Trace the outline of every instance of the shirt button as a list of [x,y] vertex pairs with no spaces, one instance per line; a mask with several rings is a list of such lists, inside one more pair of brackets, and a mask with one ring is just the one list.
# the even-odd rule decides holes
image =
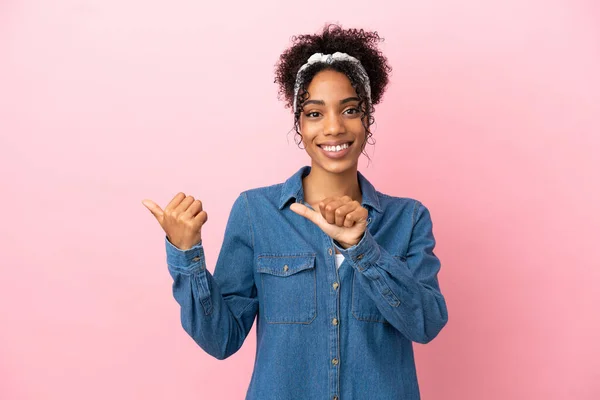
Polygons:
[[361,254],[357,256],[358,261],[359,260],[363,258],[363,254]]
[[332,320],[332,324],[335,325],[339,324],[338,323],[338,319],[337,318],[333,318]]
[[192,260],[192,261],[196,262],[200,260],[200,257],[196,256],[198,257],[194,257]]
[[333,365],[337,365],[339,362],[340,361],[336,358],[334,358],[333,357],[332,362]]
[[287,272],[289,268],[289,267],[286,263],[283,268],[284,272]]
[[332,248],[329,248],[328,251],[329,255],[332,255],[333,253]]
[[340,285],[336,282],[335,282],[332,284],[333,288],[337,290],[337,289],[339,286]]
[[339,397],[336,395],[334,395],[333,398],[333,400],[339,400]]

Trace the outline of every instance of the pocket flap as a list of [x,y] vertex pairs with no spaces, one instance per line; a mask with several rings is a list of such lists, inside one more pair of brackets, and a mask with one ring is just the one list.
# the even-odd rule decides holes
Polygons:
[[278,256],[259,256],[257,262],[257,272],[286,277],[304,270],[314,268],[315,260],[315,254],[311,255]]

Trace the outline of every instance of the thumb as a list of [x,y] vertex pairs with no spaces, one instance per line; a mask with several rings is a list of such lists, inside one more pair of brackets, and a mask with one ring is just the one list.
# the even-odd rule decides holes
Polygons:
[[290,205],[290,209],[297,214],[302,216],[306,218],[316,224],[319,225],[319,221],[318,216],[319,218],[320,214],[304,205],[304,204],[297,203],[293,203]]
[[159,222],[160,223],[162,223],[162,221],[164,213],[163,211],[156,203],[151,200],[147,199],[146,199],[142,201],[142,203],[155,217]]

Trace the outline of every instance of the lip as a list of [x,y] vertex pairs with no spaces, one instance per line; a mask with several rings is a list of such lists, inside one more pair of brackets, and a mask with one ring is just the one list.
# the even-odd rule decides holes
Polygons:
[[318,146],[334,146],[341,145],[347,143],[350,145],[354,142],[352,141],[331,141],[327,142],[319,143]]
[[[323,143],[317,146],[324,155],[329,158],[334,159],[339,159],[344,157],[349,153],[352,148],[354,142],[350,142],[346,141],[344,142],[338,142],[334,145],[333,142],[329,142],[333,144]],[[338,152],[331,152],[327,151],[320,146],[331,146],[340,144],[344,144],[342,143],[349,143],[349,147],[345,149]]]

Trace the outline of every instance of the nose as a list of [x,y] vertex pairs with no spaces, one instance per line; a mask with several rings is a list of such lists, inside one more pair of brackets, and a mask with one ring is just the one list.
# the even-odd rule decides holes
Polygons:
[[324,135],[335,135],[345,133],[345,127],[344,122],[341,115],[334,113],[329,113],[324,119]]

